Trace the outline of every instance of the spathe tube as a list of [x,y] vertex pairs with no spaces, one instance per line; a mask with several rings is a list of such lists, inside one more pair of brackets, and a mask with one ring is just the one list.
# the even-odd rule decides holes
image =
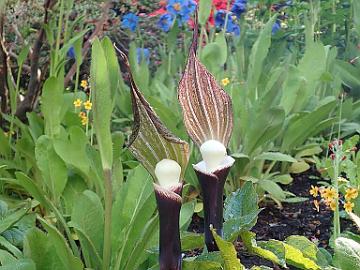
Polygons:
[[182,182],[169,188],[165,188],[159,185],[154,183],[154,187],[156,199],[158,207],[160,224],[159,255],[159,260],[160,270],[182,270],[182,263],[181,248],[179,228],[179,219],[182,201],[181,195],[183,186]]
[[211,231],[210,226],[212,226],[215,230],[218,235],[222,236],[223,220],[223,192],[225,183],[231,167],[234,163],[234,159],[229,156],[227,156],[222,164],[218,169],[213,172],[208,172],[204,169],[206,168],[204,161],[199,162],[199,163],[193,166],[199,181],[202,191],[203,196],[204,214],[204,225],[205,243],[208,251],[219,251]]

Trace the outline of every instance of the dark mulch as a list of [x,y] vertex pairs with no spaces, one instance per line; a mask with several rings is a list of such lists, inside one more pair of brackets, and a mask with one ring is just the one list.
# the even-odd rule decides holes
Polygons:
[[[318,181],[322,180],[318,176],[316,171],[313,170],[303,174],[293,176],[294,180],[292,184],[288,186],[284,186],[285,189],[300,197],[307,197],[309,200],[303,202],[293,203],[283,203],[283,208],[279,208],[276,204],[270,203],[260,205],[263,209],[259,214],[257,223],[252,230],[255,234],[258,241],[265,241],[270,239],[283,240],[292,235],[300,235],[304,236],[318,244],[319,247],[325,248],[331,252],[329,245],[329,238],[331,237],[332,219],[332,211],[321,204],[320,212],[316,211],[313,204],[312,198],[309,194],[310,185],[316,185]],[[240,260],[246,267],[250,267],[254,265],[264,265],[272,267],[275,269],[282,269],[263,259],[248,253],[245,249],[240,241],[235,243]],[[194,214],[192,225],[191,223],[189,230],[197,232],[203,232],[203,223],[201,218]],[[342,220],[342,230],[348,229],[352,231],[357,231],[350,220]],[[298,269],[293,267],[289,267],[289,269]]]

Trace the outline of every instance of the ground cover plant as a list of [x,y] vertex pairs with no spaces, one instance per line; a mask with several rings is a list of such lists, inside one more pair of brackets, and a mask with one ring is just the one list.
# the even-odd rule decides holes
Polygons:
[[131,269],[200,269],[360,269],[360,196],[360,155],[358,151],[360,126],[360,1],[341,0],[321,1],[246,0],[86,1],[57,0],[31,1],[0,1],[0,269]]

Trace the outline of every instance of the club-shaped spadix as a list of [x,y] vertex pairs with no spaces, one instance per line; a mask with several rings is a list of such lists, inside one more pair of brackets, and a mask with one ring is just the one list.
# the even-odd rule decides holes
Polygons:
[[200,148],[200,150],[201,154],[206,166],[206,170],[209,172],[212,172],[216,170],[224,160],[226,156],[226,149],[224,145],[220,142],[216,140],[208,140],[202,144]]
[[156,164],[155,170],[155,174],[158,181],[161,186],[168,189],[169,188],[178,184],[180,180],[181,170],[181,168],[179,164],[175,161],[170,159],[164,159],[162,160]]

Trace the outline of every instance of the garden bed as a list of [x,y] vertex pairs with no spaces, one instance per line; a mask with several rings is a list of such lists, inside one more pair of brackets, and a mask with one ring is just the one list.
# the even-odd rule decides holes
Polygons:
[[[272,239],[284,241],[288,236],[295,235],[301,235],[306,237],[314,242],[320,247],[332,252],[332,248],[328,245],[331,234],[333,212],[327,206],[321,205],[319,214],[315,209],[312,198],[309,192],[311,185],[315,185],[320,181],[324,181],[314,168],[305,173],[297,175],[293,175],[294,179],[292,185],[284,186],[284,188],[300,197],[307,197],[308,200],[296,203],[283,203],[282,208],[273,203],[259,204],[264,209],[259,213],[257,222],[252,230],[256,235],[257,241],[266,241]],[[284,269],[276,265],[257,256],[250,254],[243,245],[241,241],[236,241],[235,246],[242,264],[249,268],[254,265],[264,265],[278,269]],[[203,219],[194,213],[192,222],[189,228],[190,231],[199,233],[203,232]],[[352,221],[343,219],[341,221],[343,231],[349,230],[353,232],[357,231]],[[201,254],[202,250],[197,250],[190,256]],[[288,269],[299,269],[291,266],[290,265]]]

